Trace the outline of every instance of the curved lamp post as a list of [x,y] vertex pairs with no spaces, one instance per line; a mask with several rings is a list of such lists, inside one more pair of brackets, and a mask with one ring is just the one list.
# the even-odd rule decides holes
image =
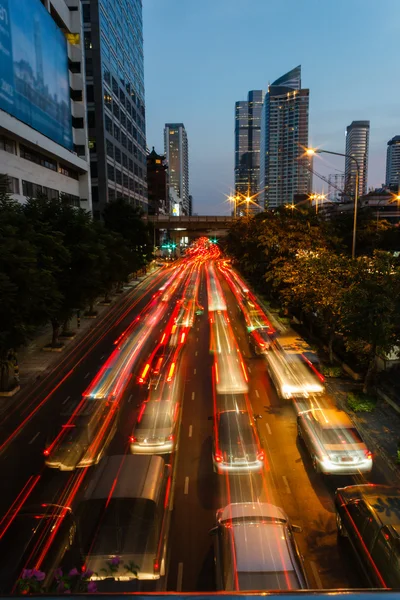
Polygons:
[[353,228],[352,251],[352,259],[356,258],[355,257],[356,239],[357,219],[358,199],[358,191],[360,176],[360,169],[358,161],[354,156],[348,154],[335,152],[321,149],[306,148],[306,154],[311,157],[317,154],[325,153],[332,155],[340,156],[351,159],[355,162],[357,170],[356,173],[356,180],[354,200],[354,213]]

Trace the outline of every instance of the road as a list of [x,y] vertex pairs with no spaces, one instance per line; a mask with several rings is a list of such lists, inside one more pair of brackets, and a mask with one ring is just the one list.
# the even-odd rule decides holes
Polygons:
[[[290,402],[280,400],[268,375],[264,356],[254,357],[250,351],[245,324],[236,298],[220,271],[216,270],[234,338],[240,351],[249,379],[246,401],[254,415],[260,415],[256,422],[260,441],[266,456],[262,475],[223,476],[213,472],[212,451],[213,417],[216,396],[210,340],[209,299],[207,291],[207,271],[211,259],[206,255],[199,268],[198,304],[205,309],[187,330],[176,375],[180,382],[180,426],[176,452],[163,458],[172,465],[172,486],[168,509],[171,517],[165,578],[155,584],[142,583],[138,589],[166,589],[170,591],[215,591],[213,544],[209,531],[215,524],[215,511],[230,502],[261,500],[271,502],[283,508],[292,522],[302,527],[302,533],[295,533],[311,589],[362,588],[364,583],[348,550],[337,542],[333,497],[336,488],[362,479],[352,477],[327,479],[315,473],[310,460],[296,434],[296,414]],[[78,404],[84,391],[115,348],[114,343],[152,299],[155,291],[171,277],[170,269],[150,277],[140,290],[134,290],[98,330],[70,357],[61,370],[29,396],[3,424],[4,446],[2,456],[2,491],[0,507],[3,516],[22,499],[26,503],[71,501],[74,509],[79,502],[83,491],[98,467],[62,472],[44,467],[43,450],[48,442],[48,432],[58,430]],[[107,451],[109,455],[124,455],[129,451],[128,441],[147,393],[145,386],[137,384],[141,369],[176,312],[176,308],[184,299],[187,291],[190,260],[183,259],[183,276],[170,284],[171,293],[164,297],[165,309],[160,318],[148,334],[132,370],[133,375],[123,392],[117,431]],[[385,482],[384,474],[375,466],[369,480],[376,482]]]

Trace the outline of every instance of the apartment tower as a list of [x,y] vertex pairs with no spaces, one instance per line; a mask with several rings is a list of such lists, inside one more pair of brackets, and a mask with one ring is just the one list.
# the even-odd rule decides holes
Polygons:
[[[359,168],[359,176],[358,195],[359,197],[367,193],[368,165],[369,139],[370,121],[353,121],[346,129],[346,139],[345,154],[355,158]],[[356,184],[357,166],[355,161],[348,157],[345,158],[345,186],[346,194],[354,198]]]
[[189,167],[187,134],[183,123],[166,123],[164,131],[165,152],[169,173],[169,185],[176,193],[174,205],[177,205],[176,198],[178,199],[179,209],[179,214],[190,215],[189,184]]
[[398,135],[388,141],[387,148],[386,173],[386,186],[398,189],[400,188],[400,136]]
[[263,104],[261,131],[260,174],[260,202],[267,208],[274,208],[295,202],[295,196],[302,197],[310,192],[311,184],[310,159],[304,152],[308,145],[309,109],[309,89],[301,89],[301,66],[298,66],[278,79],[270,85]]

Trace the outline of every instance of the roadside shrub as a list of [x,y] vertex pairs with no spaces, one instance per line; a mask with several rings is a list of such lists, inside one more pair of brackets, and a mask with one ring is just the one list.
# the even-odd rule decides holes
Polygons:
[[342,373],[342,370],[340,366],[332,366],[322,365],[321,369],[322,373],[325,377],[336,378],[341,377]]
[[349,392],[347,395],[347,404],[349,408],[355,412],[373,412],[376,406],[377,399],[373,396],[365,394],[361,392]]

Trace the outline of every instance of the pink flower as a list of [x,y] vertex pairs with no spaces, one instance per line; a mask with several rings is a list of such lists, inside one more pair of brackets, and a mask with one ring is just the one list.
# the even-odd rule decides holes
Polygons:
[[61,568],[56,568],[54,572],[54,575],[56,579],[57,580],[61,579],[63,575],[63,572]]
[[22,579],[28,579],[32,577],[32,575],[33,571],[30,569],[24,569],[22,573]]
[[111,565],[116,566],[118,566],[119,565],[121,561],[120,557],[116,556],[109,561]]
[[87,588],[87,592],[90,593],[95,593],[97,590],[97,586],[95,582],[94,581],[90,581],[88,584]]
[[45,578],[45,573],[39,570],[33,569],[32,572],[32,577],[33,577],[38,581],[43,581]]
[[70,576],[72,577],[75,576],[79,575],[78,569],[74,568],[70,570],[69,575]]
[[88,569],[87,570],[83,570],[82,574],[82,578],[84,579],[88,579],[92,576],[94,572],[92,570]]

